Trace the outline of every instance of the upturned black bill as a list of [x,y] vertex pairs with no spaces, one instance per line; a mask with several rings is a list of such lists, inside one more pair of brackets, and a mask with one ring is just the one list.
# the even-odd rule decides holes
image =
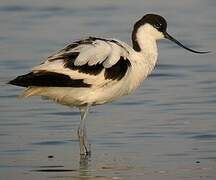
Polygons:
[[170,35],[166,32],[164,34],[165,38],[170,40],[178,45],[183,48],[194,53],[205,54],[206,53],[210,53],[210,51],[197,51],[189,48],[185,46],[175,39]]

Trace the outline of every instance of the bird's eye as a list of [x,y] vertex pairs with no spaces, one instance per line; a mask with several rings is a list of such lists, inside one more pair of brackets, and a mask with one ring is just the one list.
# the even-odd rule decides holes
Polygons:
[[161,23],[155,23],[154,26],[156,29],[161,29],[162,25]]

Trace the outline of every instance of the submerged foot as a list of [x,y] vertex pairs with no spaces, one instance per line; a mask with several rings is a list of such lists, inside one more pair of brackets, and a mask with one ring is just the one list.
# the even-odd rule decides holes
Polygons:
[[80,155],[90,155],[91,153],[90,144],[87,143],[87,141],[83,141],[82,137],[80,140]]

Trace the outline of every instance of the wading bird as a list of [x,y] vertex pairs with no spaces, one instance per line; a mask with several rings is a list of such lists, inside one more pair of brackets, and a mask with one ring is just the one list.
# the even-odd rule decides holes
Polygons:
[[45,62],[33,68],[30,73],[19,76],[13,80],[10,81],[9,84],[25,87],[26,88],[22,95],[23,97],[36,96],[42,96],[53,100],[58,103],[72,107],[78,107],[80,110],[81,118],[80,125],[78,129],[78,134],[80,145],[80,154],[85,155],[90,154],[90,146],[87,140],[87,135],[85,122],[88,111],[91,106],[107,103],[129,94],[138,87],[141,83],[152,71],[156,64],[158,54],[156,41],[165,38],[171,40],[181,47],[189,51],[202,54],[207,52],[195,51],[183,45],[167,33],[167,23],[165,19],[159,15],[153,14],[147,14],[137,21],[134,26],[132,33],[132,41],[133,47],[117,39],[107,39],[95,37],[91,37],[74,42],[58,52],[48,57]]

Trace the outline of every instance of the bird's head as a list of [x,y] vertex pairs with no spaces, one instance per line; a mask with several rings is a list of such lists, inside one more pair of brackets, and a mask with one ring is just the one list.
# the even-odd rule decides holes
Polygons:
[[[132,39],[136,46],[136,42],[138,46],[138,38],[142,39],[142,36],[145,37],[147,36],[153,38],[151,39],[157,40],[164,39],[164,38],[169,40],[175,43],[181,47],[185,49],[194,53],[201,53],[199,54],[209,53],[209,51],[197,51],[189,48],[185,46],[170,35],[167,32],[167,23],[165,19],[162,16],[154,14],[147,14],[140,19],[140,20],[135,23],[132,35]],[[134,47],[137,48],[138,48],[139,51],[139,47],[138,47]]]

